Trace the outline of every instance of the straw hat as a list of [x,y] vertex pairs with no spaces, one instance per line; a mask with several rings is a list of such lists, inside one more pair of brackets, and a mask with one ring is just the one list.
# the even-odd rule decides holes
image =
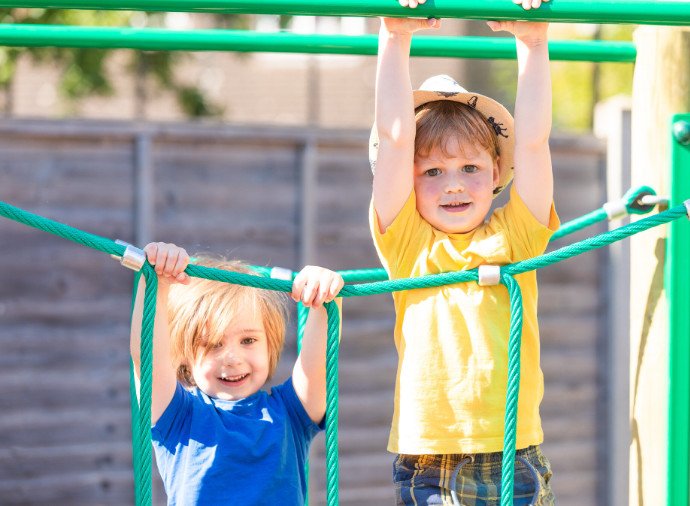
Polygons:
[[[497,135],[500,156],[499,161],[499,182],[494,191],[494,198],[512,181],[513,173],[514,125],[513,117],[501,104],[490,98],[476,93],[469,92],[447,75],[437,75],[426,80],[419,89],[413,92],[414,108],[433,101],[448,100],[463,103],[475,109],[484,116]],[[369,148],[369,157],[372,170],[374,170],[378,151],[378,137],[374,127],[371,132]]]

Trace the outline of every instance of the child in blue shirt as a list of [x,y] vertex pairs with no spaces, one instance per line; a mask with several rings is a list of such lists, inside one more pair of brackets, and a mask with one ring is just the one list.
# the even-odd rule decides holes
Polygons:
[[[147,259],[159,275],[153,343],[152,420],[152,438],[158,466],[165,485],[169,505],[195,505],[262,504],[303,505],[306,497],[305,464],[312,439],[322,429],[326,406],[326,351],[327,317],[323,303],[332,301],[343,285],[342,277],[329,270],[312,266],[305,267],[295,278],[291,297],[311,308],[304,334],[302,351],[296,361],[291,378],[267,392],[260,389],[271,378],[279,359],[285,335],[285,296],[278,292],[189,277],[184,271],[190,260],[184,249],[173,244],[150,243],[145,248]],[[131,350],[138,382],[141,322],[145,281],[142,276],[135,304],[131,334]],[[252,274],[250,268],[241,262],[202,258],[195,264]]]

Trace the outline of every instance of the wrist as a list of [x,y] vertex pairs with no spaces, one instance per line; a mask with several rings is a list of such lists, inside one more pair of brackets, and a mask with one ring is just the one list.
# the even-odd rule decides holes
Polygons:
[[397,29],[392,30],[382,26],[382,35],[388,40],[392,41],[407,42],[411,41],[413,33],[405,30]]
[[521,44],[529,49],[533,49],[541,47],[548,47],[548,37],[544,34],[534,35],[536,34],[524,35],[526,36],[516,38],[517,42]]
[[537,53],[545,50],[548,54],[548,39],[544,36],[545,37],[532,36],[516,39],[516,47],[519,53],[523,54],[532,53]]

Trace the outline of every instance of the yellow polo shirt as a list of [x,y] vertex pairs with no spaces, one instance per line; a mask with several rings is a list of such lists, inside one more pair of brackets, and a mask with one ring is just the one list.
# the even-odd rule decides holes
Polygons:
[[[393,296],[397,315],[394,336],[399,358],[396,383],[394,412],[388,450],[394,453],[426,454],[480,453],[502,451],[507,384],[510,311],[509,295],[504,285],[481,287],[473,281],[458,284],[396,292]],[[540,255],[544,252],[551,236],[561,225],[552,204],[548,228],[535,220],[512,186],[508,205],[495,211],[488,221],[473,231],[463,234],[447,234],[434,228],[422,218],[416,209],[414,191],[385,234],[380,234],[373,202],[370,208],[370,227],[380,259],[391,279],[414,277],[476,268],[481,264],[507,265]],[[517,449],[541,443],[543,439],[539,409],[543,393],[543,375],[540,368],[536,273],[532,271],[515,276],[523,293],[523,314],[520,390],[518,401]]]

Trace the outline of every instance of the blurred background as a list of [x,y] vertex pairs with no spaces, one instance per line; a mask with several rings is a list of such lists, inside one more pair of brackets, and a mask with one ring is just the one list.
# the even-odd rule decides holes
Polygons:
[[[297,54],[0,48],[0,201],[95,234],[144,246],[150,240],[172,241],[189,249],[238,257],[257,265],[298,269],[309,262],[340,270],[379,267],[368,231],[367,215],[371,186],[366,144],[373,119],[375,57]],[[132,274],[104,254],[2,218],[0,226],[0,404],[0,505],[126,505],[134,502],[130,438],[128,335]],[[553,487],[560,505],[613,505],[610,483],[627,477],[627,456],[613,442],[629,429],[611,423],[621,412],[619,378],[627,378],[627,359],[618,365],[609,332],[613,321],[627,316],[614,313],[610,293],[618,285],[610,278],[611,253],[603,249],[540,271],[540,318],[546,394],[541,408],[546,440],[542,448],[554,467]],[[345,300],[340,373],[340,504],[376,505],[393,503],[392,455],[386,452],[397,359],[392,337],[394,314],[390,294]],[[608,128],[629,117],[627,99],[632,87],[633,64],[552,62],[554,121],[552,141],[557,207],[563,223],[600,207],[614,188],[606,176]],[[176,29],[216,28],[354,35],[378,32],[377,19],[1,9],[2,23],[153,27]],[[417,88],[429,75],[450,74],[467,89],[498,98],[512,111],[515,93],[516,61],[412,58],[412,85]],[[553,24],[550,39],[631,40],[634,26]],[[323,436],[313,446],[310,504],[326,504]],[[481,21],[443,20],[442,30],[424,35],[448,36],[475,35],[497,36]],[[294,316],[276,381],[286,380],[295,357]],[[605,230],[604,224],[559,241],[554,248]],[[154,504],[166,504],[160,481],[154,470]],[[595,110],[615,110],[599,119],[595,136]]]

